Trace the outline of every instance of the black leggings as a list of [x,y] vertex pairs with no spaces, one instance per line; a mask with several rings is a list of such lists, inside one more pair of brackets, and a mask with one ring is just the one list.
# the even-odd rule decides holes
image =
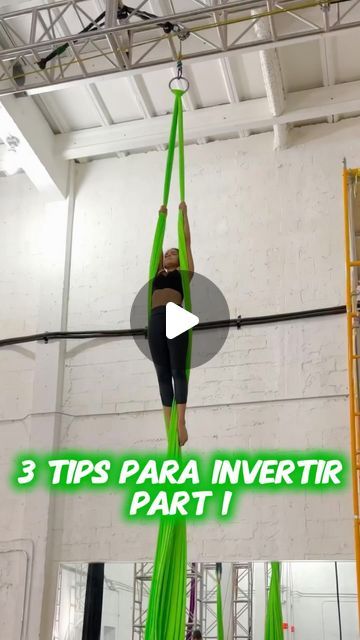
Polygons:
[[169,340],[166,336],[166,306],[160,306],[154,308],[151,313],[148,330],[148,337],[151,354],[155,367],[158,379],[161,399],[163,406],[171,407],[174,398],[173,381],[174,379],[175,399],[177,404],[187,404],[188,385],[186,375],[186,358],[188,343],[188,332],[184,332],[175,338]]

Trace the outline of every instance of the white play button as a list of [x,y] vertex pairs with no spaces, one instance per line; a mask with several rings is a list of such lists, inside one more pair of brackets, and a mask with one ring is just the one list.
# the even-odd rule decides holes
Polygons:
[[[154,307],[149,315],[149,290],[153,288],[153,281],[146,282],[139,291],[131,307],[130,322],[131,329],[134,333],[134,341],[143,355],[157,365],[163,365],[163,350],[161,344],[150,350],[149,329],[150,322],[157,336],[167,336],[169,346],[179,342],[180,356],[187,348],[187,343],[189,328],[193,327],[193,332],[191,350],[191,367],[195,368],[203,365],[210,361],[222,348],[226,340],[229,330],[232,325],[229,321],[230,313],[225,297],[216,285],[207,278],[195,272],[187,275],[191,278],[192,309],[190,315],[179,306],[169,303],[159,308]],[[224,325],[212,331],[203,330],[208,323],[218,324],[222,320]]]
[[199,323],[199,318],[181,307],[171,302],[166,304],[166,336],[168,339],[172,339],[192,328]]

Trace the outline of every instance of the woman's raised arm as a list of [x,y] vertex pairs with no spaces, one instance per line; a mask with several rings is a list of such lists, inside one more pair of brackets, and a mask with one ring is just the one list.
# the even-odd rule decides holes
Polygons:
[[185,202],[181,202],[178,208],[182,211],[184,219],[184,232],[187,252],[189,273],[194,274],[194,263],[191,248],[191,237],[189,223],[187,213],[187,206]]
[[[158,273],[163,270],[163,261],[164,257],[163,250],[163,246],[162,249],[158,266],[157,273]],[[162,204],[159,210],[159,215],[162,214],[166,216],[167,216],[167,206],[163,204]]]

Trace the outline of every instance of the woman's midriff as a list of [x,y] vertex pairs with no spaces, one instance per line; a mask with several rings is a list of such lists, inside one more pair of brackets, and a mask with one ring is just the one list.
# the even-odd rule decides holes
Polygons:
[[165,288],[163,289],[158,289],[153,292],[152,301],[152,308],[165,305],[170,302],[174,302],[173,303],[181,306],[182,298],[181,294],[177,291],[173,289],[169,288]]

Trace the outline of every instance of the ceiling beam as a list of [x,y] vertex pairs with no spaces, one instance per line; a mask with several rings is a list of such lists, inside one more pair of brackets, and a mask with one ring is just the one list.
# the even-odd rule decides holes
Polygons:
[[[221,74],[224,84],[229,103],[236,103],[240,102],[240,95],[237,89],[234,75],[232,70],[230,58],[225,57],[218,60]],[[221,42],[224,49],[226,50],[228,43],[228,38],[227,27],[219,25],[217,28],[218,37]],[[221,21],[222,23],[226,18],[225,11],[218,14],[213,14],[213,18],[215,22]],[[216,6],[220,4],[219,0],[207,0],[207,4],[210,6]],[[251,133],[247,130],[239,130],[239,137],[246,137]]]
[[[167,142],[171,119],[171,115],[153,117],[149,120],[141,120],[113,125],[112,127],[85,130],[56,136],[56,145],[57,153],[62,157],[68,159],[73,158],[90,157],[125,150],[131,151],[148,149]],[[236,105],[227,105],[195,110],[186,112],[185,121],[185,135],[188,142],[230,131],[238,132],[240,123],[250,122],[254,127],[263,127],[266,121],[269,129],[272,125],[272,119],[268,107],[266,99],[243,102]]]
[[[225,86],[228,99],[231,104],[238,103],[240,102],[240,96],[236,86],[234,75],[232,71],[230,59],[226,57],[219,59],[220,70],[225,84]],[[249,130],[243,129],[239,129],[239,137],[246,137],[250,134]]]
[[[323,86],[329,86],[335,84],[334,58],[333,43],[330,41],[323,40],[319,42],[320,46],[320,55],[322,72],[323,80]],[[329,123],[338,121],[338,116],[334,115],[330,115],[328,119]]]
[[[319,42],[321,66],[324,86],[329,86],[335,84],[336,80],[335,75],[334,44],[332,40],[322,40]],[[324,5],[323,10],[323,21],[325,30],[328,30],[330,22],[330,13],[331,7]],[[332,114],[332,115],[328,117],[328,122],[331,123],[335,122],[339,119],[337,115]]]
[[[186,112],[185,129],[186,141],[194,141],[202,137],[236,133],[241,129],[270,129],[276,125],[298,124],[335,114],[345,114],[360,111],[360,81],[291,93],[287,95],[286,105],[281,116],[272,116],[267,98],[262,98],[244,101],[236,104],[225,105]],[[123,123],[96,129],[89,129],[56,136],[56,151],[63,158],[68,160],[124,151],[144,150],[162,144],[166,145],[171,115],[153,117],[148,120]]]
[[[190,85],[188,91],[184,94],[183,99],[183,104],[186,112],[193,111],[197,110],[194,102],[193,93]],[[199,144],[206,144],[208,141],[206,137],[199,137],[201,138],[197,138],[196,142]]]
[[55,137],[41,112],[30,97],[16,98],[12,96],[5,96],[0,101],[0,137],[3,141],[12,136],[20,140],[16,152],[19,157],[19,162],[22,168],[37,188],[51,199],[61,199],[66,197],[68,180],[68,164],[65,159],[58,157],[54,152],[54,145]]
[[102,126],[108,126],[114,123],[112,119],[109,111],[95,83],[90,83],[87,87],[87,92],[90,99],[97,113],[100,122]]
[[55,133],[65,133],[70,131],[71,129],[56,99],[56,93],[54,94],[46,94],[46,101],[43,95],[38,95],[31,97],[36,104]]
[[[114,122],[108,109],[95,83],[92,83],[86,86],[87,93],[98,115],[100,123],[104,127],[110,126],[114,124]],[[120,151],[117,154],[119,158],[126,156],[126,152]]]
[[[273,48],[270,50],[261,50],[259,54],[263,78],[270,111],[273,117],[279,116],[284,112],[285,106],[285,96],[283,80],[279,58],[277,50]],[[266,42],[273,38],[271,18],[259,18],[254,25],[254,29],[258,39]],[[279,149],[287,146],[287,132],[288,126],[285,124],[274,124],[274,148]],[[257,9],[251,12],[255,17],[262,12]]]
[[[136,77],[129,77],[128,80],[129,86],[139,111],[141,115],[144,119],[149,119],[155,116],[155,110],[145,85],[141,76]],[[165,150],[165,145],[158,145],[157,148],[159,150]]]

